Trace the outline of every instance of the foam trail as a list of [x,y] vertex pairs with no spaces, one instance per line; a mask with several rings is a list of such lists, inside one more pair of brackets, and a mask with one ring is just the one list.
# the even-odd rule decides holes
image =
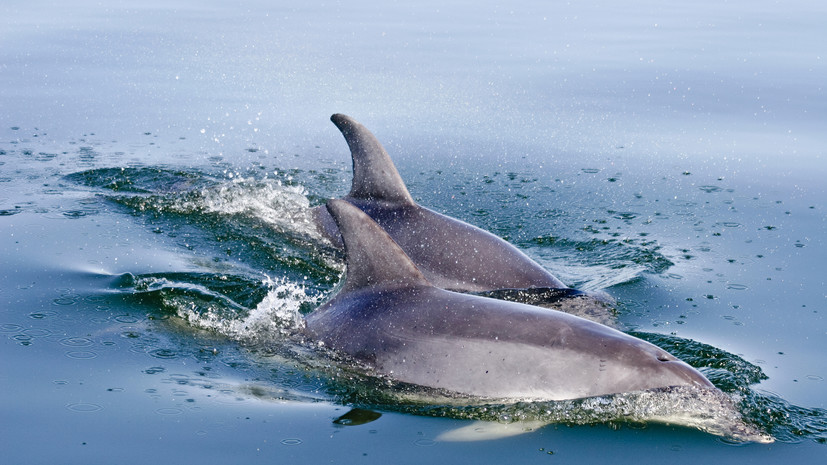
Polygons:
[[300,309],[303,304],[308,303],[315,304],[318,298],[308,296],[303,286],[290,282],[285,279],[273,279],[268,277],[264,282],[270,289],[265,297],[256,307],[245,312],[239,307],[234,316],[228,316],[223,310],[237,305],[225,298],[218,306],[205,308],[188,299],[177,302],[171,299],[165,302],[175,308],[178,315],[197,327],[214,331],[231,338],[250,343],[259,343],[279,340],[303,326],[304,322]]

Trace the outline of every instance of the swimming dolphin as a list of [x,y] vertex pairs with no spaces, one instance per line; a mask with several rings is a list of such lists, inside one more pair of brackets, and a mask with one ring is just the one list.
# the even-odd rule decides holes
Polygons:
[[[381,226],[405,252],[431,284],[437,287],[462,292],[481,292],[502,289],[552,288],[568,288],[562,282],[516,248],[500,238],[479,228],[420,206],[415,203],[386,151],[373,134],[362,125],[346,115],[334,114],[331,119],[345,137],[351,151],[353,166],[352,189],[343,198],[363,211]],[[316,222],[323,235],[338,247],[342,247],[341,234],[324,206],[314,209]]]
[[368,365],[377,372],[402,382],[483,398],[525,400],[563,400],[678,386],[714,387],[703,375],[688,365],[654,345],[603,325],[565,313],[524,304],[453,292],[435,287],[384,230],[363,212],[346,201],[334,199],[328,202],[327,208],[342,234],[345,249],[347,270],[344,284],[335,296],[306,317],[305,332],[309,337]]

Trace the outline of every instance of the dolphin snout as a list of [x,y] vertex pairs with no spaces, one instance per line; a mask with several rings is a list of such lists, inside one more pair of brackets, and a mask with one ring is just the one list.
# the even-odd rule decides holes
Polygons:
[[679,360],[670,354],[663,352],[663,355],[659,354],[657,357],[662,364],[668,366],[669,370],[680,379],[684,382],[679,384],[701,387],[713,388],[714,386],[706,377],[697,370],[684,362]]

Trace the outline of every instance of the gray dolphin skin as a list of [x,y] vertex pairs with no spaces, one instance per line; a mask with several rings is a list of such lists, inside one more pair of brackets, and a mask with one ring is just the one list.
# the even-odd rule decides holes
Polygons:
[[482,398],[532,400],[562,400],[679,386],[714,387],[701,373],[656,346],[603,325],[565,313],[524,304],[453,292],[435,287],[385,231],[363,212],[346,201],[333,199],[326,205],[343,236],[347,269],[344,284],[335,296],[306,317],[306,336],[365,363],[378,372],[399,381]]
[[[456,219],[434,212],[415,203],[386,151],[370,131],[350,117],[335,113],[331,119],[345,137],[351,151],[353,166],[353,179],[351,191],[343,198],[363,211],[381,226],[406,253],[428,280],[436,287],[462,292],[481,292],[502,289],[567,288],[562,282],[516,248],[495,235]],[[323,206],[313,210],[316,221],[325,236],[338,247],[342,247],[342,239],[334,221]]]

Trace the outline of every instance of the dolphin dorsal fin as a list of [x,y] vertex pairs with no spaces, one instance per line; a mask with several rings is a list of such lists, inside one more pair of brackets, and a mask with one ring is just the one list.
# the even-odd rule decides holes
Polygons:
[[333,114],[331,120],[344,136],[351,151],[353,166],[353,177],[352,186],[349,197],[358,199],[408,203],[413,204],[414,202],[388,154],[380,143],[368,129],[350,117],[342,114]]
[[346,255],[347,273],[344,289],[349,290],[380,285],[386,287],[407,287],[430,286],[430,284],[411,260],[383,229],[361,210],[345,200],[333,199],[328,201],[327,208],[339,227],[344,242]]

